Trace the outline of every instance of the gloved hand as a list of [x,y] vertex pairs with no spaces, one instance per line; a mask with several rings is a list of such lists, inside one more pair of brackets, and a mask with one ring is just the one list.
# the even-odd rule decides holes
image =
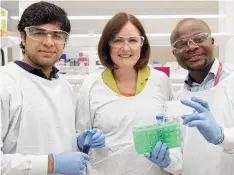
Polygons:
[[166,144],[161,142],[162,141],[158,141],[156,144],[156,145],[153,150],[152,153],[147,153],[146,152],[145,157],[157,165],[162,168],[167,168],[171,162],[170,153],[168,149],[167,151],[167,146]]
[[209,106],[207,102],[199,98],[193,97],[192,96],[191,100],[181,100],[181,103],[187,106],[194,108],[198,113],[194,113],[190,115],[185,115],[184,118],[183,124],[188,126],[189,127],[197,127],[197,128],[199,131],[208,142],[216,145],[222,143],[224,139],[224,136],[222,127],[219,126],[213,117],[213,116],[209,108]]
[[63,152],[65,153],[61,153],[53,155],[54,160],[54,164],[53,173],[65,174],[76,175],[83,175],[84,171],[83,171],[85,167],[88,160],[89,160],[89,156],[86,154],[79,152]]
[[[100,129],[95,129],[96,132],[95,133],[92,137],[92,143],[91,148],[101,148],[105,146],[105,137],[103,133]],[[84,141],[87,134],[85,133],[88,131],[86,131],[82,133],[78,136],[77,141],[77,143],[80,148],[83,148]]]

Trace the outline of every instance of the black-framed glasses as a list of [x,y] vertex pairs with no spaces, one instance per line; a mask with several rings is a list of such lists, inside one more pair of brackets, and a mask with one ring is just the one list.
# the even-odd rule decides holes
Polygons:
[[117,48],[121,48],[124,47],[124,46],[126,42],[129,46],[130,47],[141,47],[143,45],[144,41],[144,37],[142,36],[135,36],[125,37],[119,36],[121,37],[115,37],[108,42],[109,44],[109,46]]
[[55,43],[62,44],[63,44],[67,43],[69,36],[70,35],[66,32],[62,30],[51,30],[37,26],[28,26],[30,27],[25,27],[25,31],[28,36],[35,40],[42,41],[44,41],[48,36],[52,36],[51,37]]
[[190,41],[194,44],[198,46],[200,44],[206,41],[208,41],[206,40],[212,36],[208,33],[199,33],[195,35],[194,35],[189,38],[180,39],[174,42],[172,45],[173,48],[180,51],[187,49],[190,43]]

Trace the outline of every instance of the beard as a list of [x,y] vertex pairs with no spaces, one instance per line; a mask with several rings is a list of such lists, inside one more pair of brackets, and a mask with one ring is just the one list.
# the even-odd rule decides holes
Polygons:
[[40,57],[39,55],[30,54],[32,55],[28,55],[28,56],[32,62],[40,67],[52,67],[58,60],[58,59],[54,57],[48,58],[44,57]]
[[204,57],[204,63],[196,67],[192,67],[188,65],[185,63],[185,66],[188,71],[203,71],[203,70],[208,68],[209,66],[209,69],[212,65],[215,59],[210,59],[206,57]]
[[207,67],[209,65],[207,59],[204,60],[206,61],[202,64],[198,66],[200,67],[194,67],[196,68],[193,67],[188,66],[190,65],[186,65],[186,69],[189,71],[201,71]]

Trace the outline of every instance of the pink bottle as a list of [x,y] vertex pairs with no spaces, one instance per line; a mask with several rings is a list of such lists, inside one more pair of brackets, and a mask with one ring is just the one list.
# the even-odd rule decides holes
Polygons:
[[79,52],[78,62],[80,66],[81,65],[82,65],[83,62],[83,65],[88,66],[89,65],[89,61],[87,56],[85,56],[83,52]]

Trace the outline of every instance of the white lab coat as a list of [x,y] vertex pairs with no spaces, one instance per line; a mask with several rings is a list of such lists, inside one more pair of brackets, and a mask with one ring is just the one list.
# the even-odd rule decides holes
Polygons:
[[39,77],[24,70],[14,63],[10,63],[0,69],[0,85],[1,115],[1,140],[0,144],[1,148],[1,175],[46,175],[48,166],[48,154],[69,151],[77,151],[75,121],[75,113],[76,101],[72,89],[67,82],[59,78],[50,81]]
[[78,104],[79,108],[78,113],[77,127],[81,132],[87,129],[98,128],[102,130],[106,137],[106,147],[99,149],[92,149],[90,153],[91,159],[90,163],[87,168],[87,175],[137,175],[167,175],[168,171],[175,174],[180,172],[182,167],[181,160],[181,153],[179,149],[171,150],[172,163],[165,171],[151,162],[142,155],[137,155],[134,147],[132,129],[135,126],[152,124],[157,122],[155,118],[157,114],[162,114],[163,110],[163,104],[167,101],[173,98],[173,94],[169,80],[164,73],[151,69],[150,76],[144,89],[140,94],[132,97],[125,97],[117,94],[107,87],[104,83],[102,79],[101,73],[97,73],[88,77],[84,82],[79,93]]
[[223,80],[219,82],[216,86],[206,90],[198,92],[191,92],[185,89],[182,89],[178,97],[180,99],[187,99],[193,96],[199,97],[207,101],[208,101],[211,110],[215,119],[224,129],[224,133],[225,137],[224,142],[220,145],[214,145],[207,142],[195,127],[193,128],[185,127],[184,140],[183,154],[184,164],[184,169],[182,175],[233,175],[234,171],[234,88],[233,90],[234,82],[234,74],[231,74]]

